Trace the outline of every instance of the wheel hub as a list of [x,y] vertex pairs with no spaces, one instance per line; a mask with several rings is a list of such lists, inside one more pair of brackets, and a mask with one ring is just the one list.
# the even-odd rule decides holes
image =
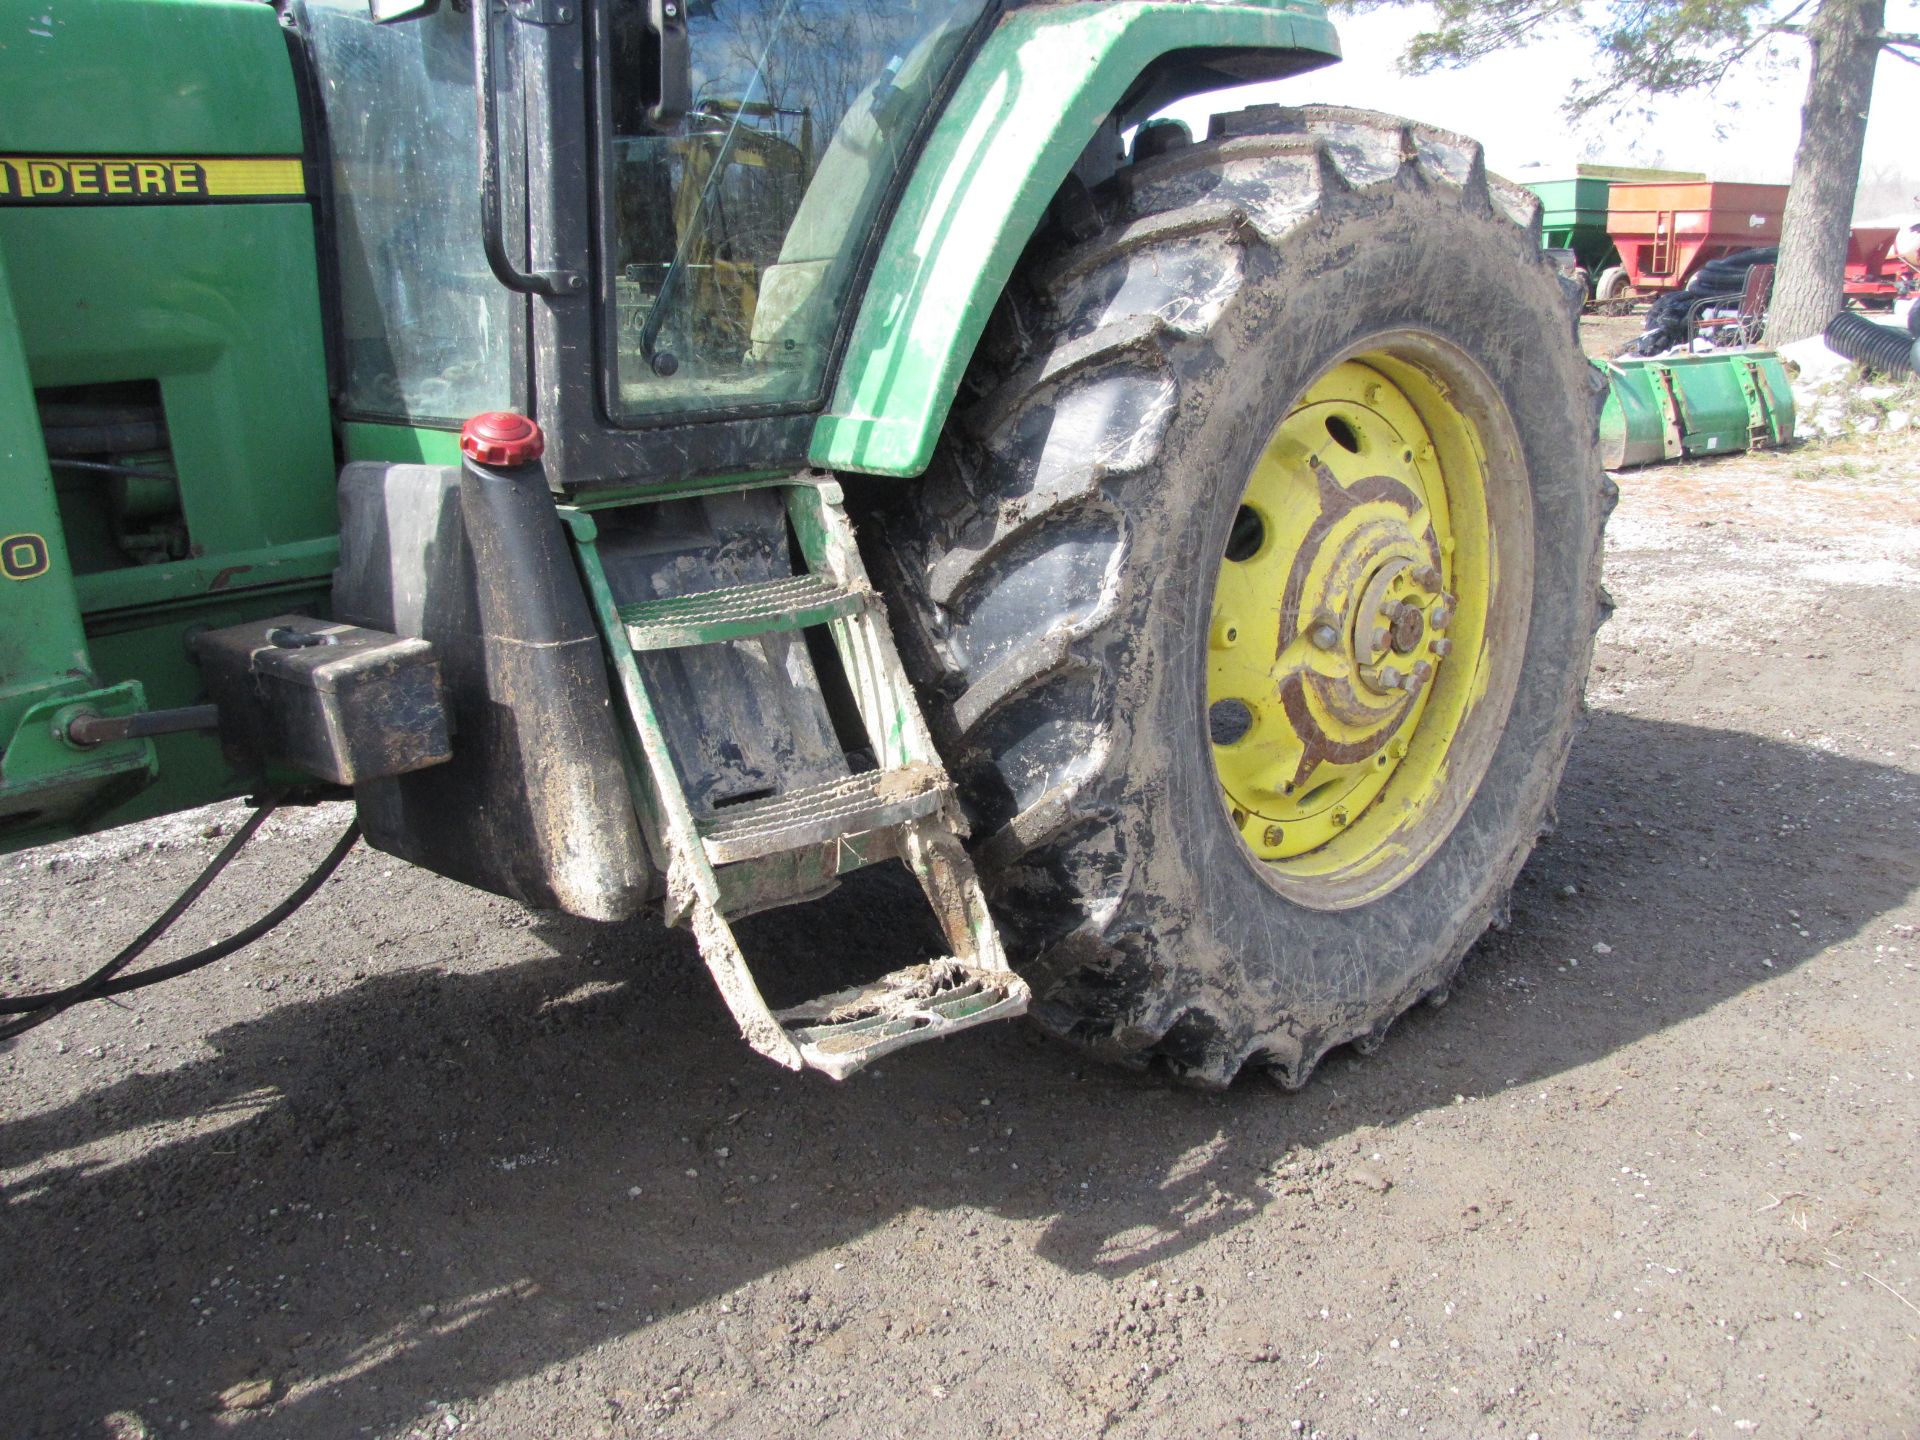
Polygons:
[[[1250,478],[1217,581],[1209,657],[1210,729],[1223,798],[1243,841],[1263,860],[1285,862],[1323,850],[1344,835],[1388,793],[1422,730],[1439,667],[1449,662],[1457,620],[1455,515],[1448,496],[1449,479],[1432,429],[1399,383],[1364,361],[1349,361],[1324,374],[1276,429]],[[1476,557],[1486,548],[1477,534],[1467,548]],[[1402,798],[1409,813],[1420,806],[1418,794]],[[1442,764],[1422,778],[1436,783]],[[1469,427],[1463,416],[1440,422]]]

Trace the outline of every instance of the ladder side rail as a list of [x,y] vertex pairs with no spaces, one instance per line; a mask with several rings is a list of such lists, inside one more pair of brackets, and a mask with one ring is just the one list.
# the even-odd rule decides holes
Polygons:
[[588,517],[569,521],[589,598],[611,656],[633,733],[638,738],[652,792],[650,809],[665,856],[668,923],[685,917],[718,990],[751,1048],[791,1070],[804,1069],[804,1057],[766,1005],[722,910],[722,893],[672,761],[665,734],[649,698],[597,550],[597,529]]
[[[855,696],[878,765],[888,769],[939,764],[937,753],[899,659],[878,595],[874,595],[861,614],[829,624],[829,630]],[[796,482],[788,490],[789,517],[808,567],[827,574],[839,585],[872,593],[871,582],[860,558],[852,527],[840,505],[842,493],[836,481]]]

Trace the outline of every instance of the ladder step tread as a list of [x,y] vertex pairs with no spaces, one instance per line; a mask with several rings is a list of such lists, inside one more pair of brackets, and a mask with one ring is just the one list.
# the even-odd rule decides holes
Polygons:
[[937,765],[920,764],[896,769],[865,772],[725,808],[697,822],[708,859],[715,865],[756,858],[904,822],[933,812],[951,793],[945,774]]
[[857,613],[869,599],[864,589],[839,586],[829,577],[811,573],[685,595],[619,605],[618,611],[634,650],[653,650],[711,643],[775,631],[803,628]]
[[869,984],[830,994],[775,1013],[808,1065],[841,1080],[880,1055],[984,1023],[1016,1017],[1026,1011],[1032,995],[1026,983],[1012,972],[973,966],[949,957],[895,971]]

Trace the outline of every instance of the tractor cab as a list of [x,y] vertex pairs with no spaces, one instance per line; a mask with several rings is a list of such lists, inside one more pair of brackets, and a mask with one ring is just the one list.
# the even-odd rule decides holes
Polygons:
[[987,8],[982,0],[932,0],[884,7],[851,0],[589,0],[586,4],[392,6],[377,17],[362,0],[293,0],[287,19],[305,38],[333,183],[329,230],[340,297],[340,413],[354,422],[445,430],[488,408],[539,412],[555,488],[662,486],[699,473],[803,464],[812,416],[822,407],[878,218],[903,179],[919,135]]

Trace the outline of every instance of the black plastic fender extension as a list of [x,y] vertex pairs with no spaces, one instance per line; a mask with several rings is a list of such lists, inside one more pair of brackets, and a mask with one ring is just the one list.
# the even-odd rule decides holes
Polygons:
[[607,921],[635,914],[657,891],[657,879],[640,834],[613,716],[603,651],[551,493],[538,464],[499,470],[467,463],[457,467],[354,464],[341,475],[342,557],[334,598],[336,616],[432,641],[441,663],[453,734],[453,757],[432,769],[355,787],[368,843],[440,874],[534,905]]

